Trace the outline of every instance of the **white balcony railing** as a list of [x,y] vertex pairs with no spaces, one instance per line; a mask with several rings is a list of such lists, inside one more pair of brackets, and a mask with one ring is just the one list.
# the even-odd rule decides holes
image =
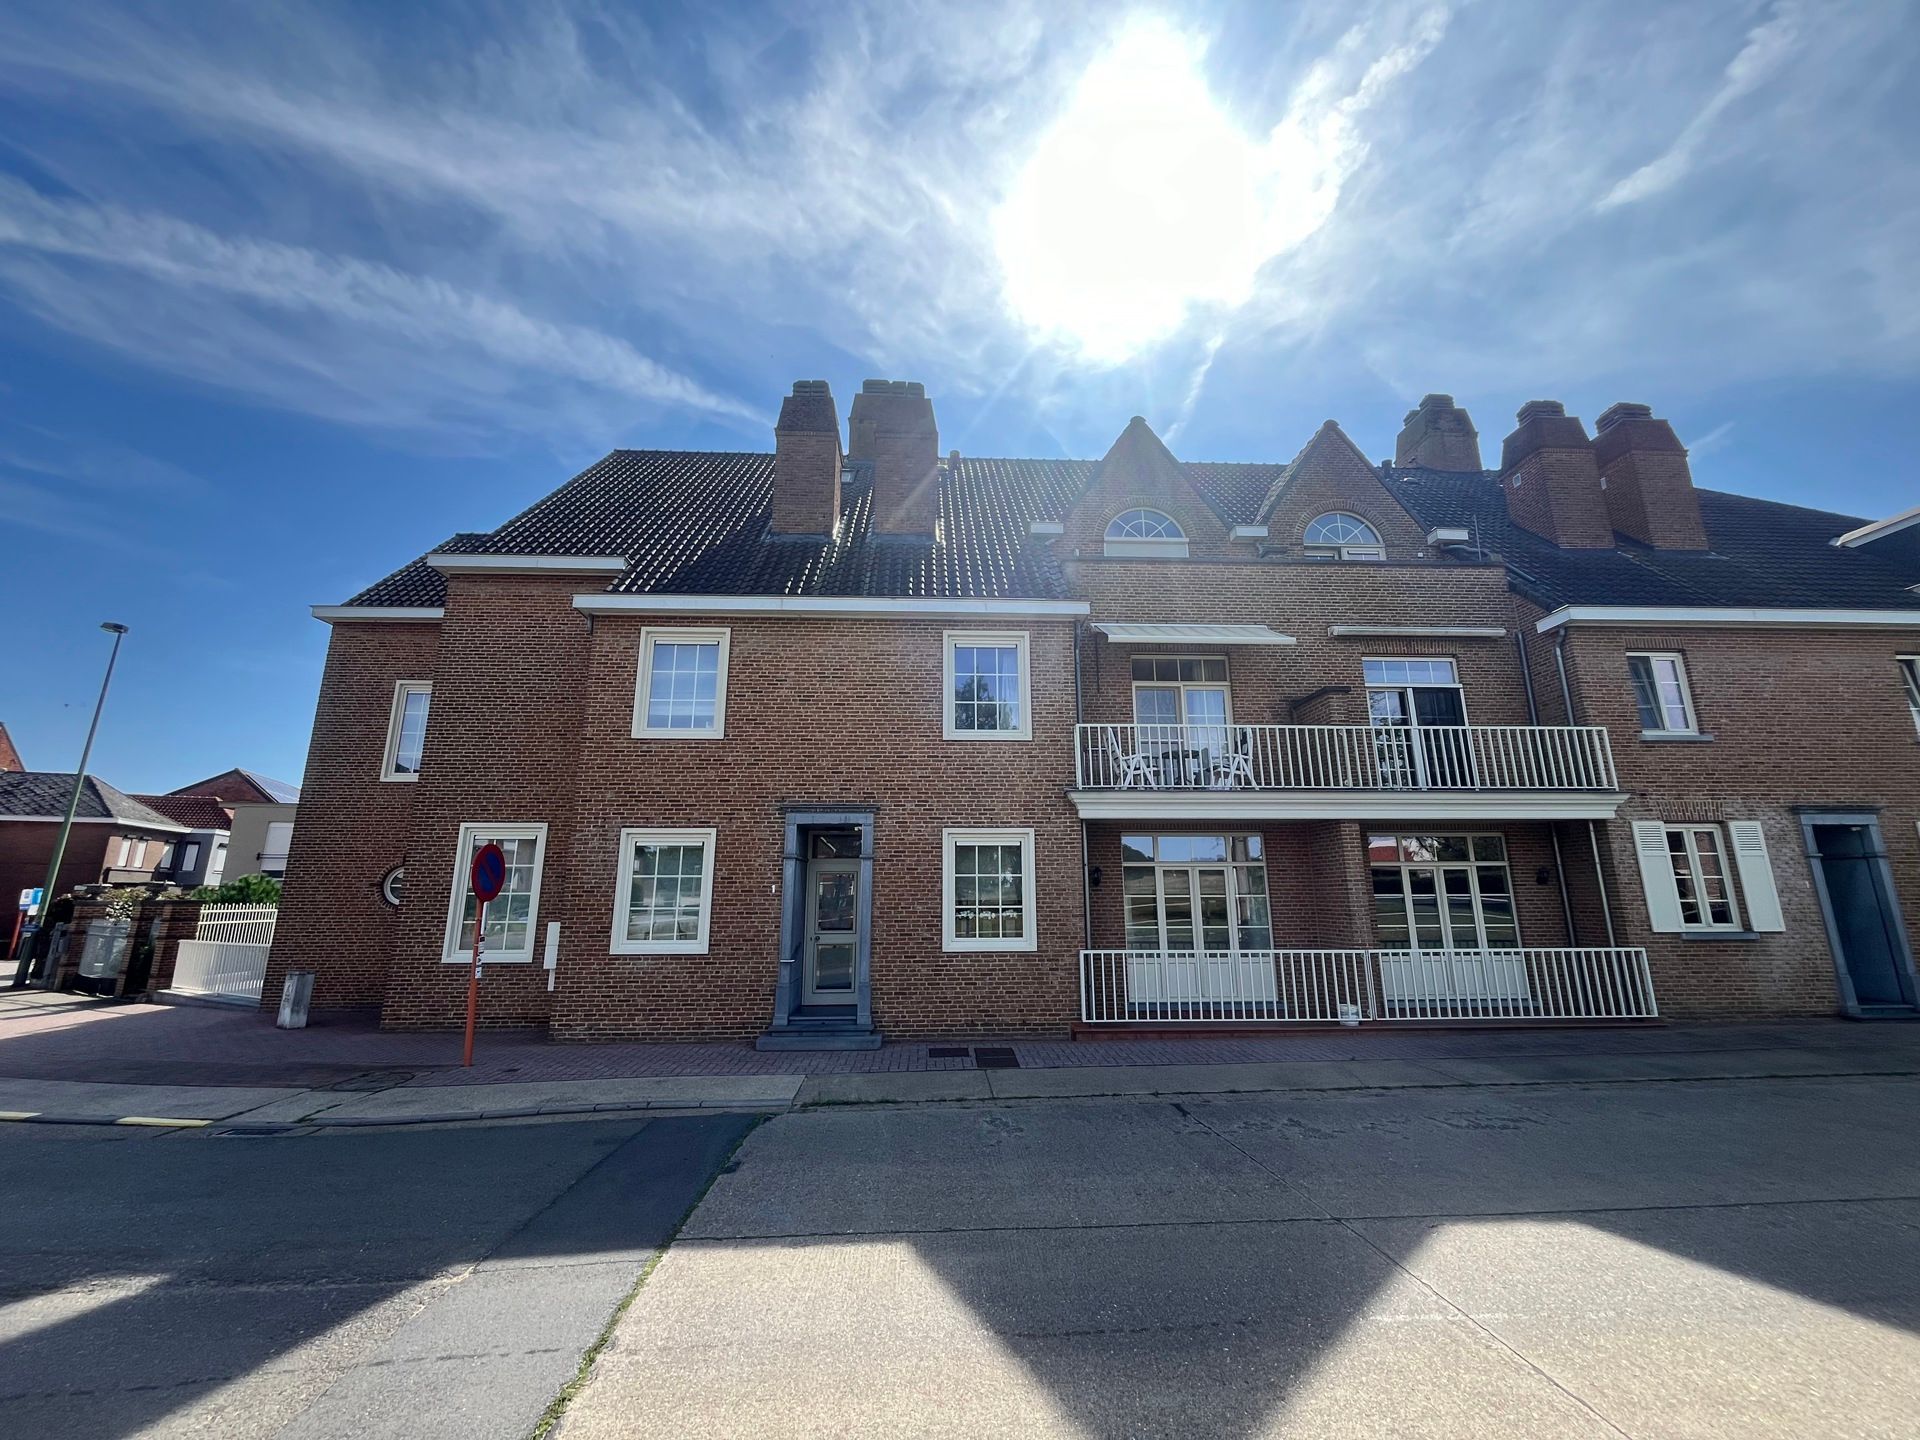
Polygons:
[[1658,1014],[1645,950],[1635,948],[1576,947],[1434,952],[1368,949],[1296,949],[1261,951],[1192,951],[1090,950],[1081,952],[1082,1021],[1099,1024],[1300,1022],[1325,1024],[1388,1021],[1530,1020],[1535,1021],[1653,1019]]
[[1078,789],[1461,791],[1615,791],[1618,785],[1605,727],[1469,726],[1083,724],[1076,728],[1076,783]]

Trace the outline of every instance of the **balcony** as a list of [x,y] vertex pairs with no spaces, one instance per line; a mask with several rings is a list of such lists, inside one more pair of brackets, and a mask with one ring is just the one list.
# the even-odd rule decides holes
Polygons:
[[1189,951],[1093,950],[1081,952],[1081,1019],[1091,1025],[1367,1024],[1381,1022],[1544,1022],[1650,1020],[1658,1015],[1646,953],[1638,948],[1529,948],[1438,952],[1366,949],[1301,949],[1258,951]]
[[1605,819],[1621,802],[1607,731],[1602,727],[1470,726],[1085,724],[1077,727],[1075,804],[1084,818],[1402,818]]

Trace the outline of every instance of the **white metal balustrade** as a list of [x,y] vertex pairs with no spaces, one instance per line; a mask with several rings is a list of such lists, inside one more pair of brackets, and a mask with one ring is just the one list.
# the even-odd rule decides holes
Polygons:
[[1653,1019],[1658,1012],[1645,950],[1617,946],[1428,952],[1372,949],[1297,949],[1250,951],[1194,951],[1090,950],[1081,952],[1082,1020],[1088,1023],[1334,1023],[1502,1020],[1556,1021]]
[[1605,727],[1168,724],[1095,724],[1076,726],[1076,785],[1081,790],[1120,789],[1166,790],[1565,791],[1613,792],[1618,784]]
[[277,917],[277,907],[260,905],[204,905],[197,920],[195,939],[179,941],[170,989],[180,993],[256,1003],[260,996]]

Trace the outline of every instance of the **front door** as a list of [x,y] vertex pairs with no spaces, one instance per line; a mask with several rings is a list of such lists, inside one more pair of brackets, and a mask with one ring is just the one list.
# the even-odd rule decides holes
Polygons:
[[1863,824],[1813,824],[1811,836],[1824,883],[1830,926],[1859,1006],[1909,1006],[1915,1003],[1897,916],[1885,887],[1885,876],[1876,828]]
[[807,901],[802,1004],[806,1005],[854,1006],[860,920],[859,892],[861,861],[857,859],[813,859],[807,866]]

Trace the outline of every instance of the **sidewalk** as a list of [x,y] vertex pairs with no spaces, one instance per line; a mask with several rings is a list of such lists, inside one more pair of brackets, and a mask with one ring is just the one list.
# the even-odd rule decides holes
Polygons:
[[0,1118],[127,1124],[165,1123],[339,1127],[663,1109],[783,1110],[811,1105],[1492,1085],[1620,1083],[1744,1078],[1920,1074],[1920,1026],[1819,1021],[1564,1030],[1313,1031],[1244,1038],[894,1042],[875,1052],[761,1053],[744,1044],[558,1046],[531,1032],[482,1032],[471,1071],[459,1067],[459,1035],[381,1032],[366,1020],[282,1033],[256,1012],[109,1003],[41,992],[0,992]]

